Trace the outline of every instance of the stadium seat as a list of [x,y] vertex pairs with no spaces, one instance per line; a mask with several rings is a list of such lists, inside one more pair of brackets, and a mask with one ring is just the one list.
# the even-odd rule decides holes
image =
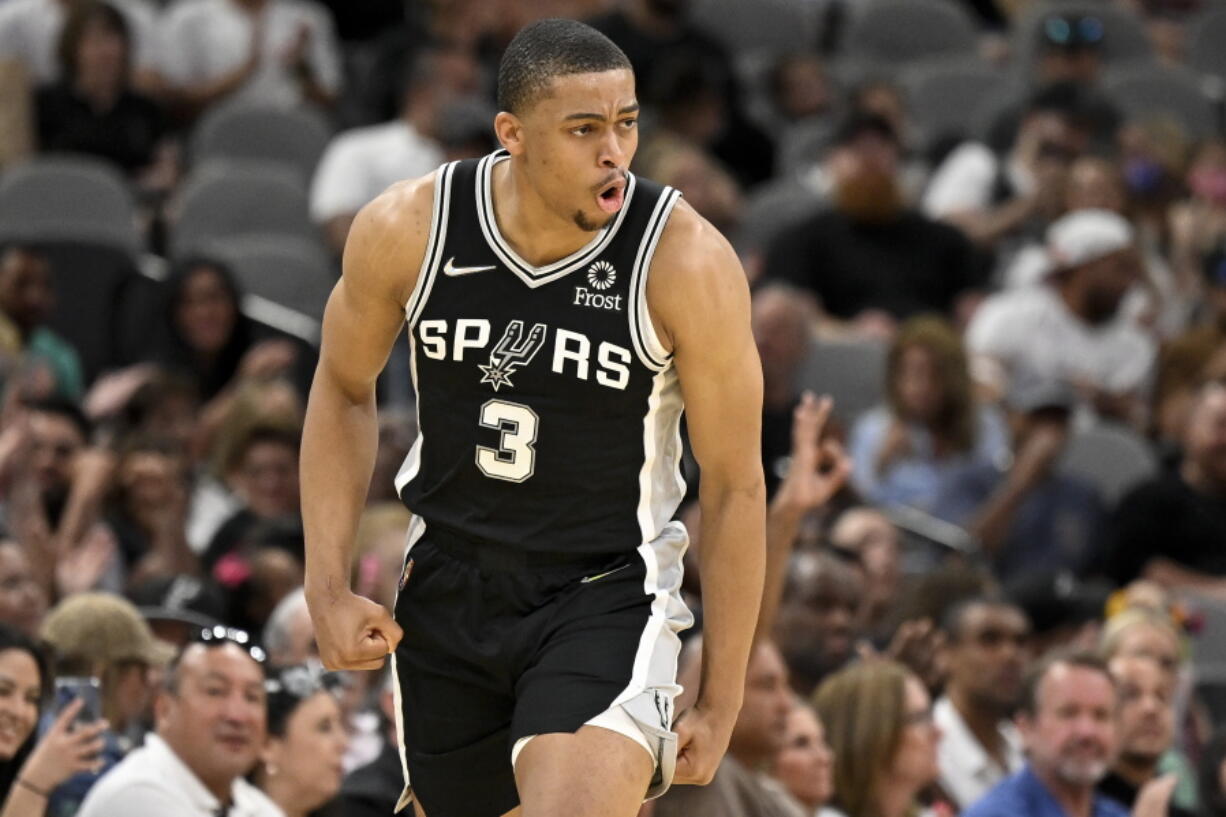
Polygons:
[[798,3],[793,0],[757,0],[749,4],[741,0],[693,0],[688,16],[692,22],[721,41],[729,49],[736,52],[765,51],[775,54],[810,50],[817,39],[817,20],[818,4]]
[[810,354],[803,365],[799,378],[798,388],[811,390],[818,395],[830,395],[835,402],[834,415],[848,426],[863,412],[879,404],[884,398],[887,349],[885,344],[868,341],[819,339],[813,343]]
[[735,244],[740,250],[766,252],[770,245],[780,232],[819,210],[823,203],[823,198],[801,181],[792,177],[787,177],[768,182],[755,188],[747,199],[735,237]]
[[974,23],[961,6],[940,0],[872,0],[851,19],[841,50],[850,58],[870,63],[893,65],[942,56],[973,54],[976,48],[977,37]]
[[[208,253],[230,263],[243,293],[293,311],[316,322],[321,320],[327,299],[338,277],[327,254],[314,242],[293,236],[253,234],[229,238],[204,248]],[[251,304],[244,304],[245,311],[267,324],[277,326],[279,319],[257,301]],[[281,323],[292,317],[282,316]]]
[[1218,130],[1218,113],[1212,100],[1205,92],[1202,79],[1190,71],[1179,69],[1148,66],[1110,71],[1104,82],[1105,89],[1126,117],[1143,118],[1166,114],[1176,119],[1190,138],[1199,139],[1214,135]]
[[912,112],[914,122],[925,145],[952,137],[964,138],[973,134],[977,125],[976,114],[987,101],[999,97],[1010,84],[1009,77],[978,58],[957,58],[930,62],[910,68],[901,79],[907,94],[908,109]]
[[208,112],[196,127],[192,137],[191,154],[193,163],[219,159],[253,160],[278,163],[291,167],[309,181],[331,136],[331,131],[325,119],[315,111],[304,109],[285,109],[244,105],[229,105],[216,108]]
[[1217,5],[1194,19],[1188,27],[1187,64],[1196,71],[1226,80],[1226,48],[1222,47],[1226,39],[1226,5]]
[[1109,64],[1123,64],[1131,62],[1149,62],[1152,58],[1152,47],[1142,21],[1133,13],[1115,4],[1092,0],[1042,0],[1031,5],[1015,23],[1013,29],[1013,44],[1014,62],[1020,72],[1028,72],[1036,59],[1040,27],[1048,16],[1056,13],[1097,18],[1102,23],[1104,34],[1101,53],[1104,61]]
[[141,250],[141,240],[137,231],[134,200],[123,176],[108,163],[91,157],[67,155],[37,158],[9,169],[0,178],[0,242],[23,241],[41,243],[69,242],[109,248],[134,259]]
[[1112,505],[1130,489],[1156,472],[1158,465],[1157,457],[1145,440],[1126,427],[1110,424],[1101,424],[1079,432],[1072,436],[1057,467],[1064,474],[1084,479],[1097,487],[1103,499],[1108,505]]
[[217,240],[251,234],[275,234],[293,236],[322,246],[320,234],[309,216],[306,184],[296,173],[281,167],[259,163],[211,163],[196,171],[185,185],[170,239],[171,255],[176,258],[199,251],[206,245],[215,245]]

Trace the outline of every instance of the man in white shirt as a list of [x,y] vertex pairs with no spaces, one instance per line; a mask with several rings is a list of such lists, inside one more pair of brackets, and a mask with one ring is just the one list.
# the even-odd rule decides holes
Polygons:
[[156,733],[149,733],[143,747],[134,751],[93,787],[77,817],[261,817],[284,817],[282,810],[242,777],[256,764],[266,736],[266,703],[261,650],[246,643],[246,634],[219,627],[209,631],[212,641],[189,645],[167,671],[165,686],[156,703]]
[[[33,85],[48,84],[59,78],[60,68],[58,53],[60,34],[70,6],[69,0],[8,0],[0,4],[0,59],[15,59],[23,64]],[[129,28],[132,45],[131,59],[138,78],[154,68],[156,10],[145,0],[107,0],[124,16]]]
[[323,228],[333,249],[340,254],[351,224],[358,211],[395,182],[428,174],[445,161],[444,151],[437,138],[442,110],[449,100],[476,90],[479,69],[468,54],[453,51],[425,51],[414,59],[407,73],[400,114],[397,118],[385,123],[349,130],[334,138],[321,158],[312,183],[310,205],[312,219]]
[[1021,371],[1071,384],[1078,390],[1084,407],[1101,416],[1135,423],[1151,375],[1156,354],[1155,342],[1120,312],[1121,301],[1143,272],[1130,223],[1118,214],[1103,210],[1080,210],[1062,217],[1049,228],[1046,241],[1051,270],[1041,284],[995,295],[983,304],[968,327],[966,339],[972,358],[972,373],[985,391],[998,397],[1007,393],[1010,379]]
[[1000,781],[1021,769],[1024,764],[1020,736],[1009,718],[1020,699],[1029,626],[1026,616],[1019,608],[1002,600],[983,597],[965,601],[952,608],[945,622],[949,674],[944,695],[934,704],[934,721],[943,735],[937,751],[941,785],[960,811],[968,808]]
[[340,53],[328,10],[311,0],[183,0],[170,7],[160,24],[158,69],[171,94],[186,111],[197,114],[220,100],[278,107],[292,107],[308,103],[327,108],[334,103],[341,85]]

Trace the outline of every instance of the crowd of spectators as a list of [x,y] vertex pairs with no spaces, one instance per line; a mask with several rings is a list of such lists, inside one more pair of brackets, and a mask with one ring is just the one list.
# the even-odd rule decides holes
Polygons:
[[[643,817],[1117,817],[1226,817],[1226,424],[1226,67],[1203,42],[1226,37],[1226,12],[1210,0],[361,0],[0,0],[0,817],[390,815],[402,796],[393,684],[386,674],[322,671],[302,591],[304,550],[297,456],[321,316],[254,278],[228,244],[195,241],[192,196],[221,178],[273,178],[301,207],[298,265],[276,273],[335,276],[353,216],[391,183],[492,149],[493,88],[500,51],[521,26],[545,15],[585,19],[614,40],[633,61],[643,113],[634,171],[674,186],[735,244],[753,287],[753,328],[765,375],[763,459],[769,495],[767,586],[741,712],[727,757],[710,787],[679,787],[643,807]],[[416,434],[408,350],[399,344],[380,383],[378,456],[352,568],[357,592],[393,606],[408,519],[392,481]],[[26,169],[54,165],[66,153],[120,180],[134,203],[134,247],[94,246],[95,236],[18,230],[6,184]],[[229,157],[209,153],[214,125],[236,110],[286,117],[295,135],[322,133],[314,153],[276,142]],[[682,681],[692,693],[703,649],[695,631],[683,651]],[[700,551],[702,522],[692,501],[679,511]],[[701,613],[701,581],[691,569],[685,591]],[[117,287],[94,299],[112,266]]]

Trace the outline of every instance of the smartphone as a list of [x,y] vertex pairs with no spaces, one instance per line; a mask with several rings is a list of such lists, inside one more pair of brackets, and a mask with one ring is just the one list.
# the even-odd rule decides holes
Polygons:
[[74,719],[74,724],[88,724],[99,720],[102,716],[100,681],[97,677],[64,677],[56,679],[55,686],[54,713],[56,718],[74,700],[81,699],[84,703]]

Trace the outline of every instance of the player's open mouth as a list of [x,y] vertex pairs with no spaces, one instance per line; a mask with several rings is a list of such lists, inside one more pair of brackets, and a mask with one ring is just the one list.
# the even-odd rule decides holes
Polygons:
[[618,179],[601,188],[596,198],[598,206],[606,213],[616,213],[621,207],[624,201],[624,192],[626,184],[625,179]]

